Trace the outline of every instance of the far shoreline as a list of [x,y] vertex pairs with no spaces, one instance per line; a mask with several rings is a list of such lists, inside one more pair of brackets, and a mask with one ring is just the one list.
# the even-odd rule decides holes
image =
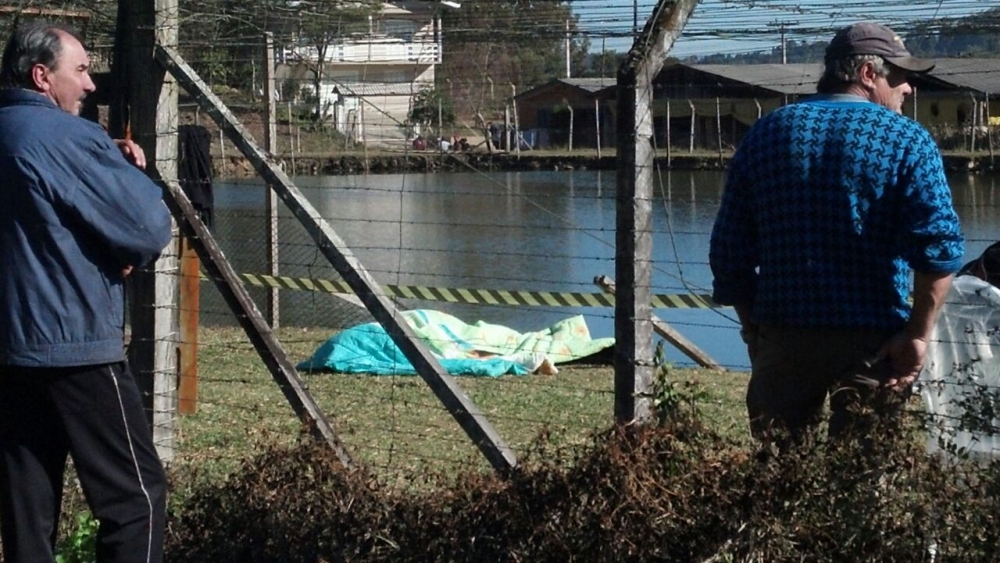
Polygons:
[[[392,152],[382,151],[365,154],[360,152],[334,153],[282,154],[275,159],[289,175],[334,175],[487,171],[492,172],[519,171],[558,171],[591,170],[616,171],[618,165],[614,150],[607,151],[599,157],[595,149],[573,153],[553,151],[524,151],[519,154],[509,153],[406,151]],[[733,153],[711,154],[704,151],[695,154],[683,153],[666,156],[660,150],[654,164],[659,170],[725,170]],[[989,154],[948,154],[943,155],[945,169],[950,172],[988,173],[1000,171],[1000,160]],[[241,155],[223,157],[213,154],[214,177],[218,179],[250,178],[256,176],[250,161]]]

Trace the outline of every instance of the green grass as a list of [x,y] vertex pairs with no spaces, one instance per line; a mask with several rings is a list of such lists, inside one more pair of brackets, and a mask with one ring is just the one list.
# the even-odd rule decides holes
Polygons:
[[[303,379],[356,463],[369,467],[382,483],[392,486],[410,487],[429,475],[445,475],[468,469],[488,470],[488,463],[420,377],[329,374],[303,374]],[[170,466],[177,494],[183,496],[187,488],[199,482],[217,481],[238,466],[239,462],[269,445],[296,442],[302,431],[301,425],[241,329],[215,328],[200,331],[198,403],[197,413],[179,417],[175,459]],[[508,376],[497,378],[460,377],[455,379],[520,459],[543,434],[546,438],[548,455],[570,455],[572,447],[588,444],[593,433],[609,427],[613,421],[613,369],[609,366],[563,366],[557,375]],[[746,375],[738,372],[720,373],[697,369],[671,369],[672,380],[697,382],[707,397],[700,405],[710,426],[738,440],[746,440],[743,403]],[[309,357],[330,332],[312,329],[283,328],[277,333],[293,363]]]

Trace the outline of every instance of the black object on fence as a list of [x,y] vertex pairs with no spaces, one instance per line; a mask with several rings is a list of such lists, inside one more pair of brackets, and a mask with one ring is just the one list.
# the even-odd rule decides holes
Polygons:
[[178,129],[179,136],[178,141],[179,149],[178,178],[180,186],[197,211],[204,224],[211,229],[214,209],[214,201],[212,181],[212,158],[210,153],[211,137],[207,129],[199,125],[181,125]]

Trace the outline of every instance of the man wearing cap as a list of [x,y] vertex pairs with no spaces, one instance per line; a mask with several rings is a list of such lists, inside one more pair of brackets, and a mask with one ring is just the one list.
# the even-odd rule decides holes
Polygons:
[[714,300],[735,307],[753,367],[746,400],[752,431],[757,438],[771,437],[773,431],[788,431],[794,439],[819,422],[826,399],[830,395],[830,435],[841,435],[851,426],[874,421],[857,415],[860,404],[871,405],[878,414],[897,413],[924,361],[932,327],[955,272],[962,266],[963,242],[937,146],[924,127],[901,114],[904,97],[912,92],[907,73],[926,73],[934,64],[912,56],[896,34],[881,24],[859,23],[840,30],[827,47],[824,72],[814,97],[779,109],[757,121],[734,156],[711,239],[710,262],[714,277]]

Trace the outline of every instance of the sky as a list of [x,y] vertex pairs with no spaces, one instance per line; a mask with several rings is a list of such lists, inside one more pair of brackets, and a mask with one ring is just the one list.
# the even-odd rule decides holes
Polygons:
[[[768,49],[780,44],[780,30],[785,29],[787,39],[810,42],[829,40],[837,29],[857,21],[868,20],[881,22],[905,36],[905,30],[916,23],[943,18],[961,17],[992,8],[1000,7],[1000,0],[701,0],[670,54],[677,57],[744,52]],[[609,50],[625,51],[631,47],[634,20],[637,7],[639,27],[644,26],[658,2],[654,0],[569,0],[574,13],[580,16],[580,27],[590,35],[590,52],[599,52],[603,44]]]

